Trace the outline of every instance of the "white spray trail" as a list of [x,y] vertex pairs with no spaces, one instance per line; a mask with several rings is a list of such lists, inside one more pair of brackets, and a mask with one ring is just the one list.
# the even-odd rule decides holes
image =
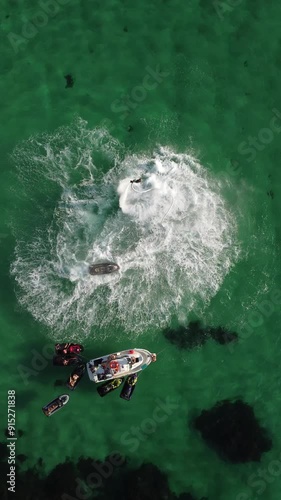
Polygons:
[[[55,152],[56,146],[49,135],[46,139],[49,149],[48,158],[39,155],[39,165],[44,165],[41,174],[47,182],[50,178],[60,186],[59,200],[53,211],[53,222],[49,224],[48,230],[34,235],[32,240],[24,244],[22,239],[18,242],[12,271],[19,286],[18,299],[36,318],[59,332],[78,328],[86,334],[97,325],[107,327],[118,325],[128,332],[141,333],[149,328],[162,327],[168,324],[172,315],[185,309],[187,317],[190,310],[200,313],[217,292],[224,278],[237,258],[236,229],[235,222],[219,192],[218,187],[206,171],[191,155],[174,153],[170,148],[159,148],[152,157],[131,155],[116,161],[106,174],[100,175],[96,166],[89,161],[89,150],[97,147],[94,132],[91,138],[81,125],[79,141],[80,153],[76,141],[69,141],[68,152]],[[121,271],[115,274],[93,277],[88,272],[89,263],[107,261],[117,262]],[[24,167],[20,162],[20,152],[33,163],[35,154],[30,144],[28,149],[24,144],[15,156],[22,176]],[[73,169],[71,158],[75,160],[78,178],[72,178]],[[141,183],[131,184],[130,179],[142,177]],[[88,157],[87,169],[83,160]],[[115,141],[114,148],[119,149]]]

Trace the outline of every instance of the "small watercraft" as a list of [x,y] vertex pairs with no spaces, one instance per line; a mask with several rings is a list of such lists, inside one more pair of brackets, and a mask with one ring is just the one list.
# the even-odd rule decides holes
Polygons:
[[135,389],[136,384],[138,380],[138,374],[136,373],[132,375],[131,375],[127,378],[120,394],[120,397],[128,401],[132,398],[133,393]]
[[103,397],[111,392],[115,390],[122,384],[123,380],[123,378],[117,378],[117,379],[109,381],[102,385],[96,388],[100,396]]
[[74,369],[66,383],[66,385],[70,390],[74,390],[84,375],[86,368],[85,364],[83,363],[84,364],[81,363]]
[[116,263],[108,262],[109,263],[104,263],[94,264],[90,266],[89,267],[89,273],[92,275],[96,275],[107,274],[115,272],[119,270],[120,269],[118,265]]
[[137,349],[126,350],[90,360],[87,364],[88,375],[91,381],[97,383],[130,375],[138,372],[146,368],[151,362],[156,361],[156,354],[152,354],[148,350],[135,348]]
[[75,365],[81,363],[82,359],[77,355],[73,354],[69,354],[67,355],[55,355],[53,358],[53,365],[58,366],[68,366]]
[[65,394],[59,396],[42,408],[43,413],[48,417],[52,415],[66,405],[69,400],[69,396]]
[[79,344],[67,343],[59,343],[55,345],[55,348],[56,354],[60,355],[69,354],[79,354],[84,350],[83,346]]

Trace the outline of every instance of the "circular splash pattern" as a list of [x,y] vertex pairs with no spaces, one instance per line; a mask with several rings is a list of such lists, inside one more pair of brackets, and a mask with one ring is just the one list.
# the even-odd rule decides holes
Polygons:
[[[218,290],[224,278],[237,258],[236,224],[219,192],[219,186],[202,166],[189,154],[179,154],[166,147],[159,148],[150,156],[127,155],[121,159],[121,148],[106,131],[98,130],[89,131],[80,119],[74,132],[71,127],[59,129],[54,136],[45,135],[31,139],[17,148],[13,155],[28,199],[37,178],[37,189],[44,185],[44,192],[53,192],[51,215],[39,228],[35,226],[28,238],[18,238],[12,272],[18,284],[18,299],[36,318],[59,332],[77,329],[89,333],[92,327],[118,325],[128,332],[139,333],[149,328],[162,327],[168,324],[173,314],[181,315],[183,311],[200,313]],[[120,272],[101,276],[90,276],[88,269],[90,264],[105,261],[117,262]],[[35,196],[38,214],[42,212],[42,196]],[[142,182],[131,183],[132,178]]]

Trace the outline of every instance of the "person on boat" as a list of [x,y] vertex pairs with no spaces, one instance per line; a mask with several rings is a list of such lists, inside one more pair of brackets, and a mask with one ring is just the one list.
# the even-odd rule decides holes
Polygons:
[[70,357],[64,358],[62,362],[63,365],[66,366],[74,364],[76,364],[78,360],[79,361],[80,358],[76,356],[72,356]]
[[131,180],[130,181],[131,184],[136,183],[140,183],[142,179],[140,178]]
[[62,355],[71,353],[72,354],[78,354],[84,350],[83,346],[78,344],[73,344],[69,343],[59,344],[59,343],[55,345],[55,349],[57,353]]
[[47,413],[48,415],[54,411],[56,408],[57,410],[58,405],[56,403],[51,406],[47,408]]
[[58,355],[59,354],[67,354],[68,350],[68,346],[71,344],[67,343],[62,344],[58,343],[55,345],[55,349]]
[[67,343],[62,351],[62,354],[68,354],[69,343],[68,345]]
[[74,374],[74,375],[70,377],[69,384],[72,388],[73,387],[79,378],[79,375],[78,374]]
[[108,361],[111,361],[116,359],[117,358],[117,354],[112,354],[108,357]]
[[83,351],[83,347],[81,345],[77,344],[70,344],[69,347],[69,353],[79,354],[79,353]]
[[110,354],[112,355],[108,356],[107,360],[100,365],[104,368],[104,370],[111,368],[110,367],[110,363],[117,358],[117,354]]

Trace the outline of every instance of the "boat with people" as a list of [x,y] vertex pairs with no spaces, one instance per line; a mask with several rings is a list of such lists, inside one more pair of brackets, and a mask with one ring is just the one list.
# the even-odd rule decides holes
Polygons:
[[90,360],[87,364],[88,375],[91,381],[98,383],[131,375],[145,369],[151,362],[155,362],[157,358],[155,353],[150,353],[147,349],[134,348],[136,349],[125,350]]
[[64,406],[66,405],[70,398],[69,397],[67,394],[62,394],[64,395],[59,396],[49,403],[42,408],[43,413],[47,416],[50,417]]
[[118,265],[118,264],[111,262],[104,262],[106,263],[101,263],[93,264],[90,266],[89,267],[89,273],[92,275],[96,275],[109,274],[117,271],[121,268]]

